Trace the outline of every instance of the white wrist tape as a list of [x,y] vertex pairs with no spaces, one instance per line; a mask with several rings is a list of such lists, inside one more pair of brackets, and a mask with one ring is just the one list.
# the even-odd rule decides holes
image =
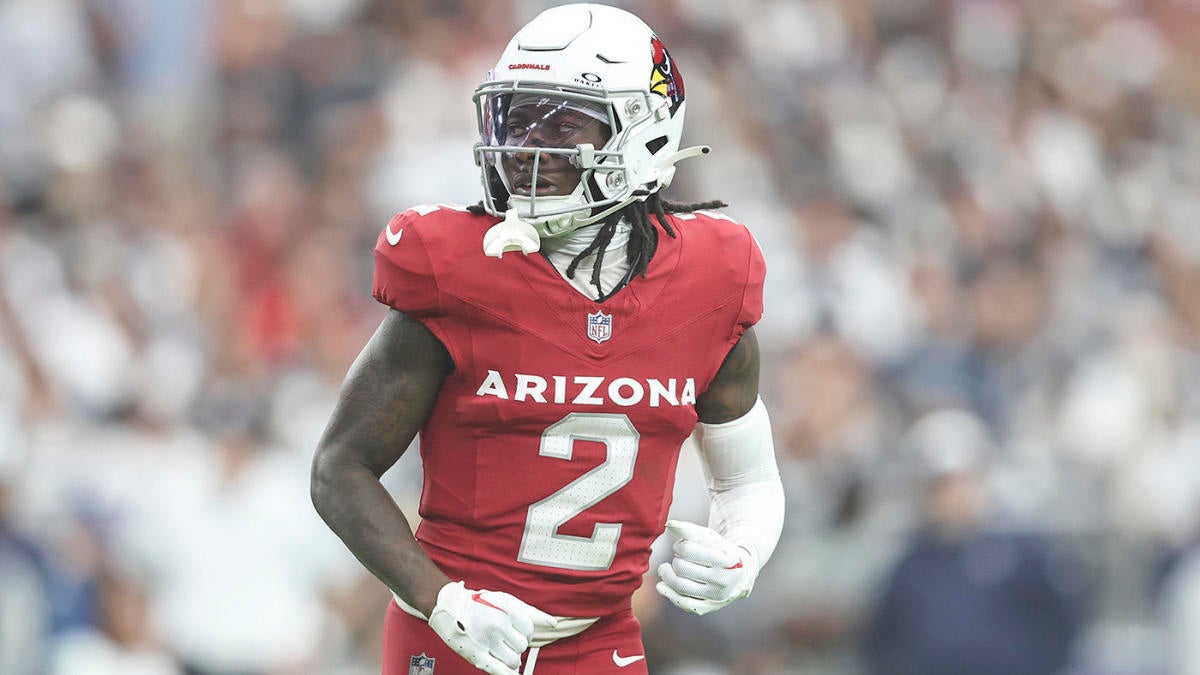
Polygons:
[[760,397],[748,413],[726,424],[697,424],[696,439],[711,498],[709,527],[736,544],[748,550],[760,568],[769,558],[776,546],[782,531],[785,507],[784,493],[777,466],[769,417]]

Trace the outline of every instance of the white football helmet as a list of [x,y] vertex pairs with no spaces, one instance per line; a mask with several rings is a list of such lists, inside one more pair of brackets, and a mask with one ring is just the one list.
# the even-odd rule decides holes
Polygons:
[[[671,184],[677,160],[709,152],[706,146],[679,151],[686,105],[682,78],[662,42],[642,20],[624,10],[596,4],[570,4],[546,10],[517,32],[474,96],[481,140],[474,148],[476,164],[481,167],[485,209],[494,215],[510,214],[531,225],[541,237],[554,237],[594,222]],[[569,194],[538,195],[538,168],[548,155],[564,156],[583,175]],[[579,123],[606,125],[607,142],[598,147],[572,137]],[[509,113],[525,105],[536,106],[535,122],[515,120]],[[512,160],[519,155],[526,164],[519,177],[511,175]]]

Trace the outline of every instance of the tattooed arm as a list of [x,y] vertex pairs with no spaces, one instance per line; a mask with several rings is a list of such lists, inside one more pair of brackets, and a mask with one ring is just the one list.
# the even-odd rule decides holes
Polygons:
[[696,406],[699,416],[699,422],[707,424],[725,423],[742,417],[755,405],[758,395],[760,357],[757,340],[753,328],[749,328],[738,342],[730,351],[708,389],[698,398]]
[[311,472],[311,498],[319,514],[367,569],[412,606],[429,616],[441,587],[449,581],[417,544],[406,518],[378,480],[402,455],[428,417],[452,363],[441,343],[422,323],[391,309],[350,369],[337,404],[316,450]]

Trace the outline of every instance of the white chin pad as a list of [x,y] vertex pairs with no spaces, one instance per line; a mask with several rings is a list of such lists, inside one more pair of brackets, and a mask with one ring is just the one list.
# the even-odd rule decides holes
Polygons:
[[492,227],[485,233],[483,241],[483,249],[486,256],[501,258],[505,252],[519,252],[526,255],[536,252],[540,249],[540,237],[537,230],[527,222],[519,218],[515,209],[510,209],[506,214],[505,219]]

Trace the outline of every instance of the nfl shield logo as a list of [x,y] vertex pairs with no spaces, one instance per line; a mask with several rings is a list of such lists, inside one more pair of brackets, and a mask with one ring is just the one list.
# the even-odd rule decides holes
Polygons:
[[599,310],[596,313],[587,315],[587,336],[599,344],[609,339],[612,334],[612,316],[605,314]]
[[424,653],[418,656],[411,656],[410,663],[409,675],[434,675],[435,658],[431,657],[427,657]]

